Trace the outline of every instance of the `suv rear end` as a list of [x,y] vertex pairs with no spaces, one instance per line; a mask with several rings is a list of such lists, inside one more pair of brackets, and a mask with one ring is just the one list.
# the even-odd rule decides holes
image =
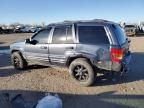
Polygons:
[[[99,69],[103,69],[111,71],[122,71],[122,69],[127,67],[125,66],[129,61],[126,59],[130,59],[129,44],[128,40],[125,35],[121,27],[117,24],[108,22],[103,22],[105,23],[78,23],[76,29],[77,37],[78,35],[79,44],[77,44],[77,52],[81,54],[87,58],[90,58],[91,63],[97,68],[98,67]],[[125,70],[127,69],[123,69]]]
[[111,31],[113,35],[113,38],[117,38],[115,40],[117,41],[115,42],[111,45],[110,52],[112,63],[112,70],[115,71],[119,71],[124,72],[122,71],[127,71],[127,65],[130,61],[131,56],[130,53],[129,49],[130,41],[125,35],[124,31],[123,30],[120,26],[116,24],[112,24],[110,28],[111,28]]

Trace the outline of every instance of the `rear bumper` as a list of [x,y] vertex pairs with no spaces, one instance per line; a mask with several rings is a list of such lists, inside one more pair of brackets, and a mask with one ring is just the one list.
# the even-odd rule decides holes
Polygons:
[[127,54],[120,63],[112,63],[112,71],[120,72],[124,72],[128,71],[128,63],[129,65],[131,58],[131,54],[129,50]]

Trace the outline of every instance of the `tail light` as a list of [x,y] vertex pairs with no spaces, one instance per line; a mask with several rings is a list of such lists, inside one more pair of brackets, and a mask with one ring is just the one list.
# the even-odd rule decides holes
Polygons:
[[111,48],[110,52],[111,58],[113,62],[120,62],[123,58],[124,51],[122,49],[112,48]]

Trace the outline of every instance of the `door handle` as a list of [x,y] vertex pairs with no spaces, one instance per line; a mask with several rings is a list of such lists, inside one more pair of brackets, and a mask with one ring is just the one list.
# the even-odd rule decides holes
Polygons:
[[74,49],[74,47],[70,46],[72,47],[66,47],[66,49]]
[[47,46],[42,46],[39,48],[43,49],[47,49]]

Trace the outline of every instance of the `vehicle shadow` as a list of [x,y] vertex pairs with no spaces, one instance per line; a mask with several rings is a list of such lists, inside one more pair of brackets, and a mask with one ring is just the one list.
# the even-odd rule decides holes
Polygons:
[[[72,94],[58,93],[59,96],[62,101],[63,105],[63,108],[143,108],[144,104],[144,95],[129,95],[119,94],[115,94],[115,91],[108,91],[110,92],[105,92],[98,94],[91,95],[85,94]],[[0,93],[0,106],[3,108],[35,108],[39,100],[43,98],[47,92],[33,91],[27,90],[29,91],[19,90],[1,90]],[[56,93],[52,93],[50,94],[54,94]],[[28,107],[25,107],[26,106]]]

